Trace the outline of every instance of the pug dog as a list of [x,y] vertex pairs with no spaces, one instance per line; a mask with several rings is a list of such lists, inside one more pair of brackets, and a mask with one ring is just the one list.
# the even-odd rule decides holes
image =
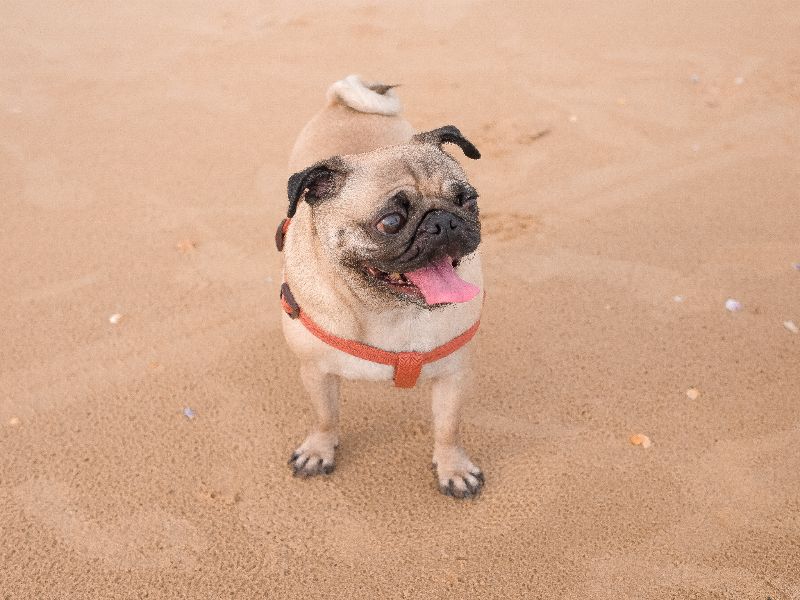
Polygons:
[[462,401],[469,384],[469,341],[478,326],[483,301],[478,194],[458,162],[442,148],[445,143],[457,146],[472,160],[481,157],[477,149],[452,125],[418,134],[400,115],[400,104],[393,86],[366,83],[355,75],[334,83],[327,92],[327,105],[304,127],[291,153],[288,187],[289,215],[276,233],[276,242],[284,254],[282,326],[286,341],[299,360],[300,377],[316,412],[316,424],[288,461],[295,475],[305,477],[332,473],[339,439],[339,392],[341,379],[394,381],[397,386],[410,387],[421,381],[431,380],[434,445],[432,460],[440,492],[458,498],[475,497],[484,485],[484,475],[460,444],[459,426]]

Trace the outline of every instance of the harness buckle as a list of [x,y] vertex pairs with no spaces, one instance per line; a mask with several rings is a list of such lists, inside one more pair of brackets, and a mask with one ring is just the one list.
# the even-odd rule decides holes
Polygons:
[[397,355],[397,363],[395,369],[394,382],[397,387],[404,388],[414,388],[424,363],[423,354],[418,352],[399,352]]

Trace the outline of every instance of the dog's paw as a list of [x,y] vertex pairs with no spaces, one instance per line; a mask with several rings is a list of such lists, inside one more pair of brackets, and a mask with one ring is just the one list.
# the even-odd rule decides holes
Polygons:
[[478,495],[485,482],[483,473],[469,458],[462,448],[455,446],[435,450],[433,458],[433,466],[437,479],[440,492],[445,495],[457,498],[473,498]]
[[288,463],[296,477],[308,477],[323,474],[329,474],[335,469],[334,455],[338,442],[335,433],[312,432],[291,456]]

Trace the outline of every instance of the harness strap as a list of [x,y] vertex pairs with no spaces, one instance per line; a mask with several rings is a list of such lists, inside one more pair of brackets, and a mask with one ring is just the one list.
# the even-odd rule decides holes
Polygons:
[[403,388],[414,388],[424,364],[434,362],[446,357],[462,347],[472,339],[479,328],[480,320],[476,321],[469,329],[445,344],[427,352],[393,352],[384,350],[359,342],[338,337],[324,330],[302,311],[293,296],[287,283],[282,283],[280,297],[283,309],[291,319],[299,319],[309,332],[325,343],[343,352],[365,360],[394,367],[394,385]]
[[282,220],[279,225],[276,231],[275,237],[275,241],[277,249],[280,253],[283,250],[285,239],[286,234],[291,221],[291,219],[287,217]]

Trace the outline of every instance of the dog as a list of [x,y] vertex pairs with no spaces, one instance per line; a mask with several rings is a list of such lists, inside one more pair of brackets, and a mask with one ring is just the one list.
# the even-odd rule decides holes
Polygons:
[[458,146],[468,158],[479,159],[479,150],[452,125],[417,134],[402,116],[395,86],[366,83],[354,74],[329,86],[326,106],[307,123],[294,145],[289,163],[287,216],[276,232],[276,245],[284,254],[283,284],[281,288],[282,326],[286,341],[299,360],[300,377],[316,412],[317,424],[288,460],[295,475],[303,477],[332,473],[338,441],[339,379],[394,381],[399,387],[413,387],[418,380],[431,380],[434,443],[432,460],[440,492],[458,498],[476,497],[484,483],[484,475],[459,443],[459,426],[462,401],[469,384],[469,342],[478,327],[484,294],[479,246],[481,238],[477,191],[469,182],[460,164],[442,148],[445,143]]

